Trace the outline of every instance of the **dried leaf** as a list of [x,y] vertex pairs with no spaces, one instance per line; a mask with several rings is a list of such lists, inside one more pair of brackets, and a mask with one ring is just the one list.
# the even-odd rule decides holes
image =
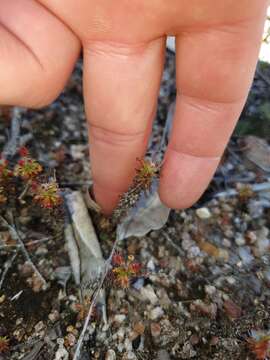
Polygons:
[[86,205],[89,208],[87,209],[91,209],[98,213],[101,213],[101,208],[94,200],[91,195],[91,187],[87,187],[84,192],[84,197]]
[[248,136],[247,136],[242,140],[243,144],[243,152],[246,158],[254,164],[256,165],[263,170],[267,172],[270,172],[270,147],[267,142],[267,141],[261,138],[252,135]]
[[[89,214],[88,213],[83,197],[82,193],[78,191],[75,191],[65,196],[68,209],[71,217],[72,229],[66,227],[66,231],[65,234],[67,239],[68,247],[72,265],[72,268],[75,274],[76,283],[78,280],[78,272],[81,272],[80,276],[84,283],[88,283],[96,279],[100,274],[103,269],[104,262],[100,246]],[[75,245],[71,240],[72,236],[76,239]],[[77,247],[78,254],[77,255],[75,247]],[[79,255],[79,261],[77,260]]]
[[79,285],[80,283],[80,260],[78,247],[76,241],[74,237],[72,226],[71,224],[66,224],[65,229],[65,239],[67,246],[69,256],[73,274],[74,279],[76,284]]
[[153,230],[158,230],[164,226],[168,218],[170,211],[170,209],[163,205],[160,200],[156,190],[147,197],[146,198],[143,194],[141,199],[139,200],[138,205],[135,209],[131,210],[128,215],[124,218],[123,222],[118,225],[117,230],[117,236],[119,240],[122,240],[132,236],[142,237],[150,231]]

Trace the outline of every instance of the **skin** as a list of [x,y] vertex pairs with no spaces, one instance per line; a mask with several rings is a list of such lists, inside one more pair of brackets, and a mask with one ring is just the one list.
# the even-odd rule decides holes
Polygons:
[[255,70],[268,0],[169,0],[149,0],[0,0],[0,104],[16,105],[37,108],[47,105],[58,96],[68,79],[81,50],[84,55],[84,102],[89,125],[90,151],[95,197],[105,213],[110,213],[118,201],[118,195],[127,189],[134,175],[134,170],[137,165],[136,158],[144,156],[154,116],[164,62],[165,40],[167,35],[176,35],[176,79],[178,94],[172,134],[165,158],[159,189],[161,200],[171,208],[187,208],[199,198],[211,179],[245,102]]

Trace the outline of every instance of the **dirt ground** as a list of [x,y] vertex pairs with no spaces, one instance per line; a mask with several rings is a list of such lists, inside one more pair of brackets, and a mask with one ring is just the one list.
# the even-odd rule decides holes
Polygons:
[[[140,238],[132,237],[120,243],[117,250],[125,260],[132,254],[144,272],[133,279],[126,290],[112,281],[106,281],[106,303],[107,321],[105,325],[98,303],[86,335],[81,354],[80,360],[103,359],[173,360],[178,359],[266,359],[270,351],[269,341],[270,283],[270,194],[269,190],[270,148],[267,143],[270,139],[270,65],[260,62],[248,101],[240,121],[214,178],[200,201],[191,208],[183,211],[172,211],[165,226]],[[86,304],[82,304],[80,292],[73,279],[67,247],[64,236],[65,222],[65,209],[63,205],[56,211],[41,208],[31,202],[19,206],[16,202],[8,206],[0,205],[0,215],[9,220],[12,213],[18,232],[33,262],[46,281],[47,287],[36,276],[17,243],[12,238],[9,228],[0,223],[0,288],[0,360],[63,360],[72,359],[84,321]],[[71,79],[62,95],[52,105],[41,110],[27,110],[22,113],[21,139],[51,177],[56,170],[57,181],[63,191],[80,189],[91,184],[91,169],[88,157],[87,129],[83,110],[81,77],[83,65],[79,62]],[[158,105],[158,111],[149,152],[155,152],[162,137],[168,110],[175,98],[174,65],[174,54],[167,51],[166,62]],[[102,216],[90,211],[104,257],[109,255],[116,234]],[[2,110],[0,121],[0,153],[9,139],[9,112]]]

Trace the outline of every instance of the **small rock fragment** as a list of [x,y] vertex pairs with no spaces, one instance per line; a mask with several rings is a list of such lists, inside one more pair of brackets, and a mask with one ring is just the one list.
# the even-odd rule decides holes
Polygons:
[[206,220],[204,219],[209,219],[212,215],[208,208],[207,207],[203,207],[196,210],[196,215],[201,219]]
[[144,333],[145,329],[145,325],[141,322],[137,322],[134,326],[134,330],[137,334],[142,335]]
[[229,300],[224,301],[224,305],[223,303],[224,309],[228,317],[232,320],[233,320],[237,319],[241,317],[242,312],[241,308],[232,301],[233,300],[227,299]]
[[76,341],[76,337],[73,335],[75,334],[69,333],[65,336],[65,346],[69,347],[73,347],[75,345]]
[[109,349],[106,354],[105,356],[105,360],[116,360],[116,354],[114,350],[110,349]]
[[152,258],[148,261],[147,265],[147,269],[150,271],[155,271],[155,264],[153,260],[153,258]]
[[190,340],[189,338],[190,342],[193,346],[198,344],[200,342],[200,338],[199,337],[197,334],[193,334],[190,338]]
[[183,347],[182,350],[181,354],[182,358],[186,359],[193,358],[195,357],[197,353],[196,352],[193,348],[191,344],[192,343],[186,342]]
[[55,323],[58,319],[59,321],[60,316],[58,311],[57,310],[53,310],[48,316],[49,320],[53,323]]
[[132,349],[132,343],[129,338],[126,338],[124,342],[124,344],[126,351],[131,351]]
[[149,316],[150,314],[150,319],[153,320],[155,320],[163,316],[164,314],[164,312],[162,308],[160,307],[155,307],[155,308],[151,310]]
[[59,346],[58,350],[56,351],[54,360],[68,360],[69,356],[68,352],[67,351],[64,346],[64,339],[58,337],[57,342]]
[[207,304],[202,301],[203,300],[198,299],[198,300],[193,301],[190,306],[190,310],[193,311],[197,312],[203,315],[205,315],[212,319],[214,319],[216,318],[217,310],[217,305],[214,303]]
[[245,239],[242,234],[237,233],[236,237],[235,238],[235,242],[238,246],[242,246],[245,245]]
[[116,314],[114,317],[114,321],[118,323],[122,323],[126,318],[126,315],[124,314]]
[[36,332],[39,332],[45,328],[45,325],[43,321],[39,321],[35,326],[36,327],[34,327]]
[[253,262],[254,258],[251,254],[250,249],[250,248],[246,246],[244,247],[240,247],[238,250],[239,257],[240,257],[244,265],[249,265]]
[[148,300],[154,305],[158,302],[158,298],[152,286],[150,285],[148,285],[140,289],[140,292],[143,298],[143,299]]
[[168,352],[166,351],[168,350],[163,349],[161,350],[159,350],[157,354],[157,360],[170,360],[170,357]]
[[161,331],[161,327],[160,327],[159,323],[151,323],[150,328],[152,337],[156,338],[160,336]]
[[219,340],[220,339],[216,336],[212,336],[210,340],[210,346],[216,346],[218,344]]
[[205,290],[206,294],[210,296],[211,298],[216,292],[216,287],[211,285],[205,285]]
[[137,358],[134,352],[132,351],[128,351],[126,358],[128,360],[136,360]]

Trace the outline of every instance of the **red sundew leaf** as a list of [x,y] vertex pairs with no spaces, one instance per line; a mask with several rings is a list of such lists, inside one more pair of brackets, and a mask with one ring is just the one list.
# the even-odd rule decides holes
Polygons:
[[25,147],[21,147],[19,150],[19,154],[21,157],[25,157],[29,155],[29,152],[27,148]]
[[133,263],[129,265],[131,266],[130,267],[131,271],[135,273],[136,274],[140,271],[142,266],[140,265],[142,264],[137,263]]
[[124,263],[124,259],[123,259],[122,255],[121,255],[118,253],[117,253],[113,255],[112,262],[113,265],[122,265]]
[[36,191],[38,189],[39,183],[36,181],[32,181],[31,186],[32,191]]
[[24,166],[25,164],[25,160],[22,160],[22,159],[18,161],[18,163],[20,166]]
[[9,344],[9,339],[5,336],[0,336],[0,354],[3,353],[8,352],[9,350],[10,345]]

